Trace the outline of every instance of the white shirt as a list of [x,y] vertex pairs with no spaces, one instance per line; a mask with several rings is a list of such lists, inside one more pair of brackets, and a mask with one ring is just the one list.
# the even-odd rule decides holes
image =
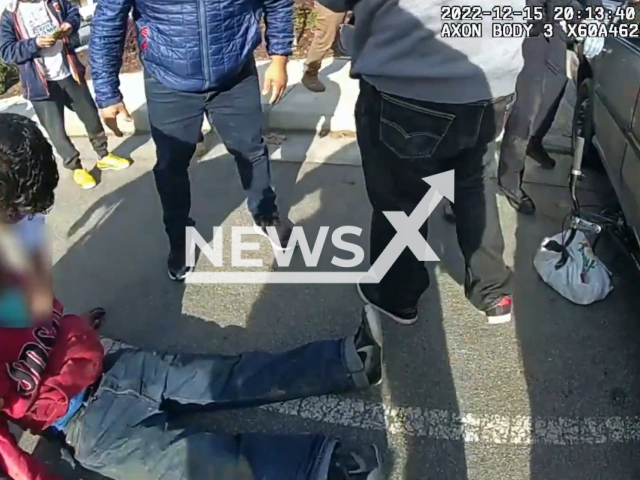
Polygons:
[[[53,34],[58,27],[57,23],[54,21],[43,0],[29,2],[21,1],[18,2],[18,11],[30,38],[36,38],[40,36]],[[39,53],[41,58],[38,59],[42,64],[46,78],[50,81],[57,81],[68,77],[70,72],[64,60],[63,47],[63,43],[59,40],[53,46],[41,49]]]

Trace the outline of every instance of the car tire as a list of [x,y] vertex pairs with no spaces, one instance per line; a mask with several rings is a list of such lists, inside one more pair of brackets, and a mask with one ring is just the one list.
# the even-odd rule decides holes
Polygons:
[[593,83],[591,78],[587,78],[580,83],[577,90],[577,96],[573,114],[571,142],[572,150],[574,153],[578,135],[582,136],[585,140],[583,155],[583,166],[589,168],[602,168],[602,164],[597,151],[592,141],[594,133],[593,115],[593,111],[591,103],[591,91]]

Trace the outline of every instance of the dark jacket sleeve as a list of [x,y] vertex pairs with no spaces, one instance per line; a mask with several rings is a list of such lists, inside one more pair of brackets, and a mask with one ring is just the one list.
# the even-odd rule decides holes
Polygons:
[[94,87],[96,102],[99,108],[104,108],[122,101],[122,96],[120,92],[119,72],[122,64],[122,58],[129,14],[133,5],[133,0],[98,0],[91,24],[91,33],[89,45],[90,65]]
[[73,28],[72,33],[76,33],[79,29],[81,24],[81,17],[78,5],[74,3],[67,0],[59,0],[63,6],[64,12],[64,16],[63,21],[69,23]]
[[18,65],[26,63],[32,60],[38,55],[39,49],[35,38],[23,40],[18,40],[14,28],[12,16],[10,12],[5,11],[0,18],[0,57],[2,61],[8,64]]
[[293,18],[294,4],[293,0],[264,0],[265,37],[267,52],[271,55],[282,55],[287,56],[291,55],[294,35]]

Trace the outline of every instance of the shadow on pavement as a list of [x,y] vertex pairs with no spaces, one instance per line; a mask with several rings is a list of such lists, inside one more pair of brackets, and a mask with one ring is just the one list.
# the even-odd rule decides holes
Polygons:
[[[605,419],[615,423],[617,418],[636,417],[640,409],[640,324],[638,320],[638,274],[629,258],[611,239],[603,238],[595,252],[613,273],[614,290],[604,301],[587,306],[578,306],[563,298],[540,279],[532,264],[533,258],[543,238],[559,233],[570,206],[569,189],[528,185],[527,190],[539,206],[535,218],[519,217],[516,234],[514,305],[516,309],[516,331],[519,340],[533,422],[531,427],[530,480],[605,478],[638,478],[640,467],[631,458],[638,453],[637,445],[620,443],[605,424]],[[588,176],[596,177],[591,183],[598,191],[581,191],[581,204],[601,204],[603,197],[612,198],[607,179],[594,172],[587,172]],[[565,156],[556,168],[569,171],[571,158]],[[589,428],[589,418],[601,426]],[[628,463],[619,460],[629,457]]]

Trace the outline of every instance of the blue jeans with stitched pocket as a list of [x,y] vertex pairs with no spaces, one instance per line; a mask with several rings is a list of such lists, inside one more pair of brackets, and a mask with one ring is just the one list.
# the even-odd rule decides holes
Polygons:
[[[363,78],[356,106],[356,129],[368,197],[373,208],[370,235],[370,262],[372,266],[397,233],[383,212],[400,211],[409,216],[431,188],[422,178],[455,170],[455,201],[452,205],[456,218],[457,237],[466,264],[465,292],[472,304],[481,310],[486,310],[502,297],[510,294],[511,273],[503,260],[504,243],[496,199],[496,185],[492,178],[495,171],[495,141],[501,132],[514,95],[467,104],[443,104],[410,99],[380,92]],[[405,248],[378,285],[381,303],[402,309],[415,307],[431,282],[425,263],[419,260],[409,248]],[[418,231],[427,239],[428,225],[427,220]]]
[[85,468],[116,480],[326,480],[336,440],[321,435],[244,433],[236,434],[213,433],[202,428],[172,428],[169,423],[177,415],[194,409],[219,410],[254,406],[324,394],[344,392],[369,386],[363,365],[356,352],[353,336],[345,339],[314,342],[284,353],[252,352],[234,356],[210,355],[172,355],[147,352],[119,342],[105,341],[106,356],[103,376],[95,393],[65,428],[66,441],[75,451],[75,459]]

